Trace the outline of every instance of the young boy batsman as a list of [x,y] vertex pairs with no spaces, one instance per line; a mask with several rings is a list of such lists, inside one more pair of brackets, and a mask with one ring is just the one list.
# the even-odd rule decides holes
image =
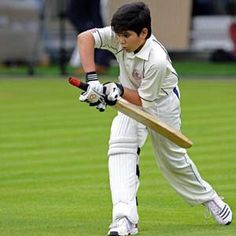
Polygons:
[[[166,50],[156,38],[152,35],[150,10],[142,1],[123,5],[116,11],[112,18],[110,27],[95,29],[79,34],[78,43],[82,65],[86,75],[86,81],[89,85],[87,91],[80,96],[80,100],[96,106],[100,110],[105,110],[106,104],[114,105],[118,97],[122,97],[131,103],[141,107],[146,111],[177,130],[180,130],[180,93],[178,87],[178,76],[173,66]],[[139,152],[145,142],[148,132],[151,139],[155,157],[162,173],[169,183],[184,200],[192,205],[202,204],[207,207],[218,224],[227,225],[232,222],[232,212],[229,206],[222,200],[209,183],[202,179],[195,165],[189,157],[185,149],[181,148],[162,136],[123,114],[119,112],[112,123],[108,154],[109,158],[109,176],[113,207],[112,222],[109,228],[108,235],[133,235],[138,233],[137,225],[139,220],[136,201],[136,195],[139,184],[138,174]],[[115,56],[119,64],[119,83],[112,82],[101,84],[95,71],[94,54],[94,48],[102,48],[111,51]]]

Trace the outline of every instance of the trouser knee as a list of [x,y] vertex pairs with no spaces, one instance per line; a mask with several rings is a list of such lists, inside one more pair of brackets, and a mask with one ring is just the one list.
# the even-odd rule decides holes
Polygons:
[[134,154],[136,157],[138,148],[137,140],[134,138],[120,137],[110,138],[109,145],[108,156],[120,154]]

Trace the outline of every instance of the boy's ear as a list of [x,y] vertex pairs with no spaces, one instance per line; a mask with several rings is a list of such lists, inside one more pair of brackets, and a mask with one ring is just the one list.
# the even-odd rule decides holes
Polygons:
[[142,38],[146,39],[146,38],[148,34],[148,29],[147,28],[143,28],[140,35],[141,35]]

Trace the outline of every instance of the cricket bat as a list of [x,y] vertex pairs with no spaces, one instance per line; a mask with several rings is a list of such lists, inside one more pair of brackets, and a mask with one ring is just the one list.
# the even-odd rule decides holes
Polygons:
[[[179,146],[185,148],[190,148],[192,145],[192,141],[180,132],[176,130],[164,123],[159,120],[150,114],[146,112],[122,98],[119,98],[114,106],[114,108],[128,116],[143,124],[147,127],[151,129],[160,134]],[[73,77],[69,77],[69,83],[81,89],[86,91],[88,86],[88,84],[84,83],[77,78]]]

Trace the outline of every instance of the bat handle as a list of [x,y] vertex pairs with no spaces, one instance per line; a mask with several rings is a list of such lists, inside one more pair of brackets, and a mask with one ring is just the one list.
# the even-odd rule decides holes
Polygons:
[[75,77],[69,77],[68,80],[70,84],[83,90],[86,91],[89,85],[85,83],[84,83],[79,79]]

